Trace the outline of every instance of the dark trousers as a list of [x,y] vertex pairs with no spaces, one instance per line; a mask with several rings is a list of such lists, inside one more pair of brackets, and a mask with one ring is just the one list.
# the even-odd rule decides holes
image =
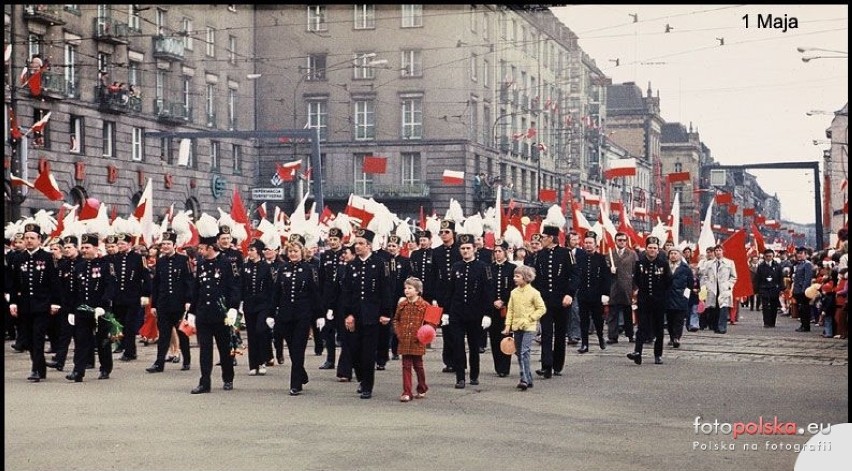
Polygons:
[[269,328],[266,323],[267,315],[267,311],[260,311],[250,312],[246,311],[244,319],[247,333],[249,369],[253,370],[265,365],[269,358],[269,347],[270,343],[269,334]]
[[451,319],[449,326],[452,331],[454,361],[453,366],[456,376],[457,381],[461,381],[465,379],[465,371],[468,365],[465,356],[465,339],[467,339],[467,345],[471,380],[478,380],[480,370],[479,359],[479,346],[482,329],[481,324],[481,320],[465,321],[455,321]]
[[378,338],[379,324],[369,325],[362,325],[356,324],[355,331],[351,332],[347,331],[344,340],[344,345],[349,347],[351,355],[352,362],[357,378],[361,384],[361,388],[363,392],[372,392],[374,384],[375,376],[376,353]]
[[683,333],[684,323],[688,310],[666,309],[666,322],[670,340],[679,340]]
[[384,325],[380,324],[379,327],[377,347],[377,353],[376,362],[378,366],[384,367],[387,363],[389,359],[389,354],[391,334],[391,328],[390,323]]
[[284,341],[283,337],[278,334],[276,329],[269,329],[267,324],[267,335],[270,340],[269,344],[267,348],[267,353],[266,357],[270,359],[273,358],[273,352],[276,359],[283,359],[283,345]]
[[309,328],[314,340],[314,352],[316,356],[322,355],[324,347],[323,337],[320,331],[313,321],[309,327]]
[[62,315],[61,311],[57,315],[49,315],[47,327],[47,337],[50,344],[50,349],[55,355],[60,347],[63,327],[63,324],[66,323],[67,317]]
[[554,305],[546,305],[546,313],[540,318],[541,330],[541,345],[542,349],[541,358],[542,369],[560,371],[563,369],[565,360],[567,325],[568,319],[568,308],[564,307],[560,304]]
[[402,362],[403,384],[403,394],[405,395],[412,396],[412,368],[416,374],[417,380],[417,392],[422,394],[428,392],[428,386],[426,383],[425,371],[423,363],[423,355],[402,355]]
[[609,306],[607,318],[607,328],[608,338],[611,340],[618,340],[619,334],[619,318],[622,317],[623,326],[624,332],[628,339],[633,339],[634,333],[632,315],[632,307],[629,305],[618,305],[610,304]]
[[804,293],[794,294],[793,295],[796,301],[799,315],[799,319],[801,323],[801,327],[802,331],[810,331],[811,315],[811,311],[810,300],[806,297]]
[[775,327],[777,315],[780,303],[777,295],[773,296],[761,296],[762,312],[764,326]]
[[74,334],[74,326],[68,323],[67,316],[69,315],[63,310],[56,316],[61,325],[59,339],[54,349],[55,359],[57,365],[64,367],[66,361],[71,340]]
[[97,322],[97,329],[95,329],[96,323],[91,314],[83,315],[78,313],[75,317],[74,336],[75,347],[74,358],[74,369],[81,377],[85,375],[86,366],[92,361],[92,350],[97,352],[101,372],[111,373],[113,368],[113,360],[109,335],[109,324],[100,318]]
[[46,366],[44,350],[45,342],[45,337],[48,327],[50,315],[49,312],[37,312],[21,313],[19,310],[18,317],[19,325],[20,329],[19,333],[31,347],[29,350],[32,366],[31,371],[38,373],[40,377],[46,377]]
[[284,322],[280,322],[276,321],[275,328],[286,342],[288,351],[291,360],[290,389],[301,389],[303,384],[308,383],[308,376],[304,366],[305,360],[305,353],[307,345],[310,328],[313,322],[310,318],[306,317]]
[[336,320],[326,321],[326,324],[321,331],[326,352],[326,361],[333,365],[336,363],[336,337],[337,335]]
[[705,308],[706,323],[708,328],[718,332],[719,317],[720,313],[719,311],[720,307],[711,307],[709,306]]
[[498,312],[492,315],[492,324],[488,329],[487,333],[490,338],[491,351],[494,365],[495,372],[499,374],[509,375],[512,361],[512,357],[503,353],[500,347],[500,342],[506,337],[501,333],[505,326],[505,318],[501,317]]
[[635,344],[635,351],[641,355],[643,347],[644,341],[653,337],[655,338],[654,347],[654,356],[662,356],[663,350],[664,323],[665,317],[665,305],[664,301],[649,300],[639,300],[638,304],[637,313],[639,322],[637,332]]
[[580,316],[581,342],[582,346],[588,347],[589,343],[589,339],[590,317],[594,324],[599,342],[603,343],[603,305],[599,303],[593,303],[589,301],[584,301],[580,304],[579,311]]
[[353,374],[353,369],[351,347],[347,341],[347,337],[348,331],[345,329],[343,316],[339,315],[336,315],[334,320],[335,328],[341,341],[340,352],[337,361],[337,369],[336,376],[339,378],[346,378],[351,379]]
[[[215,339],[217,349],[219,353],[219,358],[222,371],[222,378],[223,382],[233,382],[234,376],[234,368],[233,361],[231,357],[231,333],[232,327],[224,324],[223,322],[217,322],[215,323],[197,323],[196,328],[196,335],[199,348],[199,359],[201,375],[199,385],[207,388],[211,388],[211,376],[213,365],[213,343]],[[161,331],[160,337],[169,336]]]
[[166,312],[157,309],[157,328],[160,333],[157,342],[157,354],[155,364],[159,367],[164,367],[165,363],[165,358],[169,349],[171,341],[171,334],[172,328],[176,329],[183,365],[190,365],[191,361],[189,339],[178,327],[183,319],[183,312]]
[[[113,305],[113,312],[116,318],[122,326],[123,338],[120,345],[123,351],[123,356],[133,358],[137,357],[137,349],[135,339],[138,328],[137,323],[137,319],[141,306],[139,303],[134,305]],[[167,330],[165,337],[169,338],[170,335]]]
[[442,347],[442,360],[445,366],[452,367],[454,363],[453,347],[454,341],[453,343],[452,336],[453,330],[447,325],[445,326],[441,326],[443,344]]

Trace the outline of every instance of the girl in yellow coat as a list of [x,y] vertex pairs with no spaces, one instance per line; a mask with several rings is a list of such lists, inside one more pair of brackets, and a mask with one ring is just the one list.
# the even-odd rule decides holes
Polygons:
[[536,332],[537,323],[546,311],[546,307],[539,291],[530,284],[535,279],[535,270],[531,267],[523,265],[515,268],[513,279],[517,287],[512,290],[507,307],[507,312],[503,334],[508,335],[513,331],[520,372],[520,381],[516,388],[523,390],[533,386],[530,362],[531,343]]

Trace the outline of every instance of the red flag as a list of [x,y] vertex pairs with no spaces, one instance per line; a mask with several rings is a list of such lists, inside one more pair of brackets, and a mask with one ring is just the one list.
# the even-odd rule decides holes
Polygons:
[[[231,210],[230,215],[233,220],[238,223],[247,224],[248,222],[247,212],[243,203],[240,196],[239,191],[235,188],[233,193],[231,205]],[[250,237],[245,238],[249,239]]]
[[739,229],[734,232],[730,237],[721,244],[723,248],[726,258],[730,259],[734,262],[737,274],[737,280],[733,289],[733,295],[734,301],[740,298],[749,296],[753,294],[753,289],[748,262],[748,257],[746,249],[746,240],[747,238],[745,230]]
[[365,156],[363,163],[363,172],[367,174],[382,174],[386,173],[387,165],[387,158],[379,156]]
[[328,226],[330,222],[334,219],[334,215],[330,208],[326,205],[325,205],[322,212],[319,217],[319,224]]
[[94,219],[97,215],[99,211],[100,203],[97,199],[93,198],[87,198],[83,204],[79,209],[78,219],[81,220]]
[[537,133],[536,129],[531,127],[531,128],[528,129],[525,137],[528,139],[534,139],[537,134]]
[[369,202],[369,200],[359,196],[351,194],[344,212],[348,217],[357,218],[360,222],[360,227],[366,228],[369,223],[375,215],[366,209]]
[[36,72],[31,75],[27,81],[30,89],[31,95],[35,97],[40,96],[42,92],[42,79],[43,71],[46,66],[41,66]]
[[555,189],[541,188],[538,195],[540,202],[555,202],[557,198],[557,194]]
[[526,225],[524,232],[524,240],[531,240],[532,234],[540,233],[540,221],[536,220],[537,221],[530,221],[530,223]]
[[[426,229],[426,219],[423,205],[420,205],[419,218],[419,227],[422,231]],[[499,212],[499,207],[498,210]],[[501,232],[502,234],[502,229]]]
[[17,119],[13,110],[9,109],[10,130],[13,140],[19,140],[24,136],[17,121]]
[[147,201],[141,201],[135,209],[133,215],[137,220],[141,220],[144,215],[146,208]]
[[731,193],[722,192],[715,195],[717,205],[718,204],[731,204],[733,200],[733,197]]
[[743,217],[751,217],[755,216],[756,212],[755,208],[743,208]]
[[64,220],[66,211],[66,207],[63,203],[60,208],[59,213],[56,219],[57,223],[56,227],[51,233],[49,237],[52,238],[58,238],[62,233],[64,229]]
[[764,239],[758,228],[755,223],[751,224],[753,236],[754,237],[758,252],[762,254],[765,249],[765,244]]
[[266,202],[265,202],[258,206],[257,206],[256,210],[260,219],[266,219],[267,215],[266,206]]
[[621,177],[636,176],[636,158],[628,158],[626,159],[613,159],[608,162],[608,167],[604,172],[604,179],[611,179]]
[[738,205],[734,204],[729,204],[728,207],[728,213],[732,215],[736,214],[738,209]]
[[34,184],[28,181],[16,176],[12,174],[10,174],[10,182],[13,187],[16,186],[26,186],[30,188],[34,188]]
[[567,208],[569,203],[572,199],[571,187],[570,184],[566,184],[563,190],[563,197],[561,205],[562,214],[566,214]]
[[50,201],[58,201],[64,199],[64,195],[59,189],[58,185],[49,168],[46,168],[44,172],[40,173],[38,177],[33,184],[34,188],[44,194]]
[[620,214],[620,222],[619,226],[617,230],[627,235],[629,239],[631,246],[635,248],[644,246],[644,242],[641,237],[637,234],[630,224],[627,218],[626,211],[622,211]]
[[113,205],[111,209],[109,219],[111,225],[117,217],[118,215],[117,206]]
[[691,179],[690,172],[674,172],[676,173],[671,173],[667,175],[667,179],[669,183],[681,182],[686,181],[690,181]]
[[610,202],[610,211],[613,212],[623,212],[624,210],[623,202],[617,201],[614,201]]
[[290,162],[283,165],[276,163],[276,170],[279,177],[282,181],[293,181],[295,177],[296,171],[300,168],[301,164],[301,159],[296,161]]
[[38,121],[31,126],[30,132],[42,132],[49,120],[52,112],[48,112]]

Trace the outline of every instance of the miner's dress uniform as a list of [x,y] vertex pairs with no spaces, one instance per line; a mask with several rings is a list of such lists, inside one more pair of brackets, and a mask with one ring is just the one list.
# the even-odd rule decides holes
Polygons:
[[[273,358],[277,358],[279,364],[283,364],[284,360],[283,346],[284,340],[275,334],[274,329],[269,328],[267,327],[267,337],[271,340],[266,349],[266,353],[264,356],[268,361]],[[270,261],[265,259],[264,258],[264,263],[268,264],[273,277],[275,278],[283,262],[277,257]],[[274,302],[272,308],[274,311]],[[274,315],[273,311],[270,315]]]
[[[404,282],[410,275],[411,271],[411,267],[409,259],[401,255],[394,256],[396,257],[391,256],[387,262],[389,269],[391,289],[391,298],[395,303],[400,297],[404,297]],[[390,348],[393,354],[396,355],[398,342],[395,335],[392,330],[389,322],[388,324],[379,326],[379,335],[377,355],[377,367],[384,368],[389,359],[388,349]]]
[[[505,314],[511,292],[515,285],[513,279],[516,265],[508,261],[502,263],[492,262],[490,266],[492,274],[492,279],[494,298],[488,305],[488,312],[492,319],[492,323],[488,330],[495,370],[498,375],[508,376],[510,372],[512,357],[503,353],[500,348],[500,343],[504,337],[502,333],[505,326]],[[496,309],[493,304],[497,300],[503,301],[504,308],[500,310]]]
[[549,378],[553,372],[560,374],[565,362],[565,349],[569,307],[562,306],[564,295],[575,297],[578,284],[575,261],[569,249],[555,245],[548,248],[543,248],[536,253],[535,262],[536,277],[532,284],[541,294],[547,310],[540,320],[541,326],[541,341],[542,351],[541,356],[542,371],[544,378]]
[[321,316],[326,315],[322,310],[321,293],[319,287],[319,275],[314,265],[307,261],[292,262],[288,260],[284,262],[279,269],[274,291],[275,319],[275,330],[286,342],[291,361],[290,389],[300,391],[308,381],[308,376],[304,366],[306,349],[311,325]]
[[432,260],[432,255],[433,251],[430,247],[426,249],[418,249],[410,253],[411,276],[416,277],[423,282],[423,292],[421,296],[424,300],[430,302],[434,299],[432,273],[433,273]]
[[581,350],[587,350],[589,343],[588,335],[590,319],[593,321],[601,350],[606,346],[603,336],[603,309],[602,296],[609,296],[611,285],[611,270],[604,256],[596,251],[591,253],[581,250],[577,256],[578,281],[577,298],[579,302],[580,328],[581,332]]
[[110,257],[116,278],[116,291],[113,303],[113,311],[116,318],[123,326],[123,337],[121,345],[123,352],[122,360],[133,360],[137,358],[137,354],[135,337],[139,327],[138,322],[141,311],[141,296],[147,296],[150,289],[149,272],[144,266],[141,255],[133,251],[119,252]]
[[[160,333],[157,343],[157,354],[155,362],[155,366],[161,370],[163,369],[170,342],[169,332],[180,325],[186,311],[186,304],[191,303],[193,298],[192,293],[194,282],[188,256],[174,252],[171,256],[163,255],[158,258],[154,268],[150,301],[151,307],[157,310],[157,325]],[[189,339],[181,329],[176,329],[184,368],[188,369],[191,362]]]
[[323,339],[326,349],[326,364],[333,367],[336,363],[336,340],[338,336],[342,337],[343,327],[343,318],[337,310],[340,294],[339,269],[344,263],[341,259],[343,249],[334,250],[328,249],[320,254],[320,263],[319,278],[323,307],[323,316],[328,310],[332,311],[333,319],[327,322],[323,330]]
[[460,261],[453,264],[452,269],[449,295],[450,299],[449,309],[445,311],[449,316],[449,327],[452,333],[454,361],[453,365],[456,375],[457,382],[464,382],[467,365],[465,357],[465,336],[468,344],[470,368],[470,379],[472,383],[478,382],[479,372],[479,349],[483,318],[486,314],[490,314],[495,297],[493,287],[493,276],[490,266],[481,261],[474,259],[470,261]]
[[670,267],[668,262],[658,257],[650,261],[646,254],[641,254],[635,264],[633,273],[634,285],[638,288],[637,301],[638,329],[635,342],[635,351],[641,356],[644,341],[655,336],[654,351],[655,358],[663,355],[664,321],[667,295],[672,276]]
[[[452,282],[452,265],[461,260],[461,256],[458,243],[454,243],[450,245],[441,245],[432,249],[432,274],[431,276],[434,296],[433,300],[447,312],[450,304],[450,294]],[[448,372],[452,371],[454,363],[452,331],[448,326],[442,326],[443,345],[442,352],[442,359],[445,366],[444,370]]]
[[95,313],[81,311],[79,307],[86,306],[107,310],[111,309],[116,287],[112,264],[106,258],[96,258],[92,259],[80,258],[74,268],[72,295],[75,316],[74,337],[75,347],[73,376],[82,379],[93,348],[97,350],[101,376],[112,374],[113,362],[109,329],[109,323],[101,317],[96,319]]
[[213,363],[213,340],[215,339],[222,371],[222,380],[226,383],[233,383],[234,367],[231,357],[231,335],[232,327],[225,324],[226,312],[231,308],[235,309],[239,307],[240,287],[237,277],[237,266],[229,262],[222,253],[211,259],[201,258],[196,266],[196,278],[190,312],[196,314],[196,333],[199,349],[201,377],[199,385],[202,389],[210,389]]
[[345,337],[347,345],[350,350],[354,367],[362,395],[371,396],[374,384],[376,355],[380,316],[393,318],[393,302],[391,298],[392,287],[390,283],[389,268],[386,263],[373,253],[364,260],[358,257],[348,264],[342,284],[343,317],[353,315],[355,323],[355,332],[347,332]]
[[10,304],[16,305],[19,325],[19,333],[25,340],[25,344],[29,346],[33,374],[32,379],[36,380],[46,378],[46,364],[44,352],[45,338],[51,313],[51,305],[61,306],[61,290],[57,289],[59,285],[58,273],[51,253],[39,248],[31,251],[25,250],[12,260],[12,289],[10,295]]
[[271,316],[274,308],[274,302],[272,298],[274,291],[274,278],[271,265],[264,260],[260,259],[255,262],[248,260],[244,261],[241,279],[241,289],[242,307],[248,340],[249,370],[257,369],[265,364],[270,358],[268,348],[270,341],[266,319]]
[[[59,290],[61,294],[62,304],[61,309],[59,314],[61,327],[60,331],[59,340],[55,349],[54,361],[47,365],[62,371],[65,365],[71,340],[73,337],[75,328],[68,321],[67,315],[75,312],[71,304],[72,297],[74,269],[76,264],[80,259],[79,257],[71,258],[64,257],[57,262],[57,271],[59,279]],[[93,355],[90,359],[92,364],[95,361]]]

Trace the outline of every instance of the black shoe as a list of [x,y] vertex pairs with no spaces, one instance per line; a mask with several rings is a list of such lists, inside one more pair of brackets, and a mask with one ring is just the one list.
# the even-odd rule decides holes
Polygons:
[[486,348],[482,347],[479,348],[479,353],[482,354],[484,354],[486,352]]
[[377,371],[384,371],[386,369],[385,365],[377,365],[376,368]]
[[112,351],[113,354],[123,353],[124,352],[124,348],[118,348]]
[[655,356],[655,360],[654,363],[658,365],[663,364],[663,360],[662,359],[660,356]]
[[208,386],[202,386],[200,385],[191,390],[191,394],[195,394],[210,393],[212,389]]
[[53,368],[60,372],[64,370],[64,365],[62,365],[55,361],[48,361],[50,362],[46,362],[46,366],[50,368]]
[[[562,376],[562,374],[561,370],[554,370],[552,374],[554,375],[552,376]],[[530,384],[528,384],[529,387],[533,386]]]
[[95,368],[95,364],[93,363],[89,363],[86,365],[86,369],[93,369]]
[[465,387],[465,382],[464,380],[460,380],[458,381],[457,381],[454,387],[456,388],[454,389],[464,389]]
[[18,345],[13,345],[12,348],[16,353],[21,353],[25,351],[26,349]]
[[171,361],[173,363],[179,363],[181,358],[180,355],[174,355],[176,356],[172,356]]
[[803,329],[802,327],[798,327],[800,328],[795,329],[795,332],[810,332],[810,329]]
[[552,370],[550,369],[540,369],[535,371],[537,375],[542,376],[546,379],[550,379],[552,375]]
[[35,382],[40,382],[40,380],[45,379],[46,379],[46,376],[39,375],[37,372],[33,371],[27,378],[28,381]]
[[628,337],[628,342],[630,343],[634,343],[634,338],[632,337]]
[[83,380],[83,375],[75,371],[72,372],[65,376],[65,378],[70,381],[78,382],[82,382]]
[[673,348],[679,348],[680,344],[679,340],[673,340],[672,345]]
[[455,372],[454,368],[449,366],[445,366],[441,371],[444,373],[453,373]]
[[282,355],[278,355],[276,358],[278,364],[281,365],[284,363],[284,356]]
[[156,362],[149,367],[144,370],[149,373],[154,373],[163,372],[164,370],[164,366],[160,366]]
[[323,352],[321,351],[315,351],[315,356],[322,356]]
[[516,387],[516,388],[521,390],[523,391],[527,390],[528,386],[528,384],[522,381],[521,383],[520,381]]
[[289,391],[289,395],[292,396],[296,396],[300,395],[302,390],[298,388],[291,388]]
[[606,344],[617,344],[618,342],[618,340],[616,339],[607,339],[606,342]]
[[479,385],[479,383],[478,379],[471,379],[469,383],[470,385],[475,386]]
[[690,329],[686,329],[690,332],[696,332],[700,329],[696,328],[688,328]]
[[633,360],[637,365],[641,365],[642,363],[642,357],[640,353],[636,352],[631,352],[626,355],[628,358]]
[[589,350],[587,345],[584,345],[576,351],[580,354],[584,354],[588,352]]
[[185,364],[181,366],[181,371],[185,371],[190,370],[190,366],[189,364]]
[[605,350],[606,348],[606,344],[603,338],[599,338],[599,346],[601,350]]
[[335,369],[335,365],[332,363],[328,361],[326,361],[318,368],[322,370],[329,369]]
[[569,339],[567,342],[567,345],[571,346],[576,345],[579,343],[578,341],[573,339]]
[[398,354],[394,354],[393,356],[392,354],[391,360],[396,361],[397,361],[401,358],[400,357]]
[[123,356],[119,358],[120,361],[127,362],[132,361],[137,359],[137,356],[135,355],[133,356]]
[[233,390],[233,382],[224,382],[223,386],[223,390],[228,391]]
[[101,371],[97,379],[100,380],[105,380],[110,378],[110,373],[103,371]]
[[372,397],[372,392],[370,391],[363,391],[365,392],[361,392],[359,396],[361,400],[362,399],[371,399]]

